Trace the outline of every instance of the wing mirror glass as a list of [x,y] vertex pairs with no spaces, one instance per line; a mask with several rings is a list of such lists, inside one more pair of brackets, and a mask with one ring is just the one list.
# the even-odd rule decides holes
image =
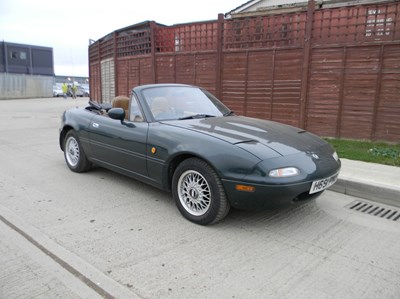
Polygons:
[[120,123],[129,127],[135,127],[132,123],[128,123],[124,121],[125,119],[125,110],[122,108],[113,108],[108,111],[108,114],[111,119],[119,120],[122,122]]
[[122,122],[125,118],[125,110],[121,108],[113,108],[108,111],[108,113],[109,117],[113,119],[120,120]]

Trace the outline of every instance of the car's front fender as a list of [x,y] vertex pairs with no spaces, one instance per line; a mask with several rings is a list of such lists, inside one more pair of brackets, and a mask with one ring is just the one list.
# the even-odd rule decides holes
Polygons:
[[249,174],[255,165],[261,161],[259,158],[247,151],[235,145],[211,136],[182,128],[155,123],[149,127],[147,155],[148,153],[148,172],[152,179],[163,182],[163,186],[169,187],[173,170],[181,160],[190,157],[197,157],[207,162],[217,173],[221,179],[240,179]]
[[62,115],[61,120],[61,124],[59,130],[59,143],[61,150],[64,150],[64,139],[67,132],[72,129],[76,132],[79,138],[82,142],[82,146],[84,147],[86,153],[89,153],[90,149],[87,143],[84,141],[88,139],[88,126],[90,125],[90,121],[94,115],[89,111],[83,108],[73,108],[65,111]]

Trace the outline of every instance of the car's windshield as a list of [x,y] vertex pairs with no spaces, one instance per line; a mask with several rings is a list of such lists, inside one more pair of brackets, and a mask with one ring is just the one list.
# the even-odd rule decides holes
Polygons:
[[164,86],[162,87],[154,87],[143,90],[143,95],[153,115],[154,119],[158,121],[165,120],[172,120],[196,118],[220,116],[229,114],[230,110],[211,94],[206,91],[196,87],[186,86]]

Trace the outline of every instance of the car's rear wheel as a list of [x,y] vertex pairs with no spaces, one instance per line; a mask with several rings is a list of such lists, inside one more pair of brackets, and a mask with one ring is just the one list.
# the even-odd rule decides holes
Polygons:
[[86,157],[85,153],[75,132],[71,130],[66,135],[64,142],[64,154],[65,160],[68,166],[72,171],[77,172],[84,172],[90,169],[90,164]]
[[215,223],[219,221],[225,217],[229,211],[230,207],[221,180],[211,166],[204,161],[197,158],[191,158],[182,162],[177,168],[173,176],[172,185],[172,193],[178,208],[183,216],[192,222],[203,225]]

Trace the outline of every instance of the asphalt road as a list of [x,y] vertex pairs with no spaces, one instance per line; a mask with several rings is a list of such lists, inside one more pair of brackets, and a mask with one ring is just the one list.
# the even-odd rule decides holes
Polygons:
[[249,212],[233,210],[222,223],[205,227],[194,225],[181,217],[169,194],[100,168],[84,174],[77,174],[68,170],[58,145],[58,128],[62,111],[66,108],[85,104],[88,99],[69,100],[55,99],[40,99],[0,101],[0,298],[231,298],[400,298],[400,223],[349,210],[349,206],[356,198],[328,191],[315,201],[301,207],[277,211]]

